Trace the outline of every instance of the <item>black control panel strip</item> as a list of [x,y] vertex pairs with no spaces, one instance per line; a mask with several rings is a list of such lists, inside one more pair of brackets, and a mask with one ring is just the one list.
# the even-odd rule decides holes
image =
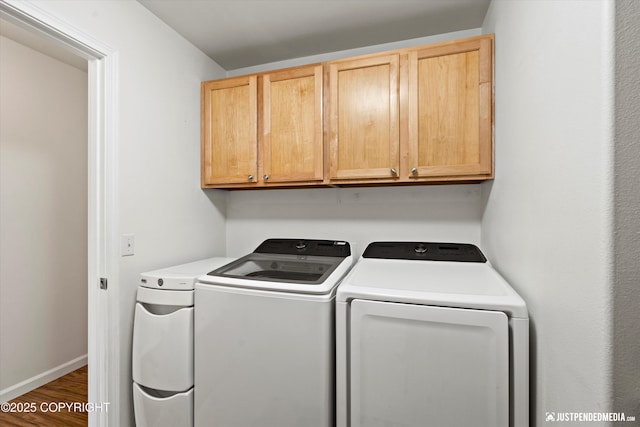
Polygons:
[[258,246],[253,253],[263,253],[293,255],[322,256],[333,257],[346,257],[351,255],[350,244],[345,241],[326,240],[304,239],[267,239]]
[[362,256],[364,258],[396,259],[434,261],[473,262],[482,263],[486,262],[486,258],[477,246],[471,244],[449,243],[425,242],[373,242],[367,247]]

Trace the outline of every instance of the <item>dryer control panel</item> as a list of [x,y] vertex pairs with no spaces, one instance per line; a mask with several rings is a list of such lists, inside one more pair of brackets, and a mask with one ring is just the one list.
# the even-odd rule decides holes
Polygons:
[[373,242],[367,247],[362,256],[364,258],[395,259],[434,261],[473,262],[483,263],[487,260],[478,247],[472,244],[448,243],[426,242]]

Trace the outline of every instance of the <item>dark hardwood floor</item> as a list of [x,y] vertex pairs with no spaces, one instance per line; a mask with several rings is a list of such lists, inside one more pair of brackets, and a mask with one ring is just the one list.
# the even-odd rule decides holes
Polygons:
[[[25,426],[52,427],[84,427],[88,425],[88,417],[87,412],[81,412],[77,409],[86,409],[86,405],[81,404],[87,402],[87,385],[88,375],[87,366],[83,367],[4,404],[3,409],[0,413],[0,427],[21,427]],[[70,410],[58,404],[60,402],[65,402],[69,404],[80,403]],[[15,410],[18,412],[6,412],[6,405],[9,405],[9,410]]]

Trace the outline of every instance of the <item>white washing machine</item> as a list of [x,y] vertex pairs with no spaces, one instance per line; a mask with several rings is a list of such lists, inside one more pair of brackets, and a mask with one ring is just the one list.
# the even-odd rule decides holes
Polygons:
[[288,239],[269,239],[261,244],[254,252],[230,264],[199,278],[195,291],[195,374],[194,403],[195,425],[201,427],[332,427],[335,422],[334,404],[335,400],[335,319],[334,302],[336,286],[352,265],[350,245],[343,241]]
[[132,362],[133,390],[135,419],[137,427],[188,427],[193,425],[193,333],[194,285],[197,277],[234,260],[233,258],[211,258],[195,262],[166,268],[141,274],[134,319]]
[[528,339],[529,322],[525,302],[490,265],[477,247],[466,244],[395,242],[376,242],[369,245],[360,260],[338,288],[336,300],[337,356],[337,427],[364,427],[400,426],[410,427],[528,427]]

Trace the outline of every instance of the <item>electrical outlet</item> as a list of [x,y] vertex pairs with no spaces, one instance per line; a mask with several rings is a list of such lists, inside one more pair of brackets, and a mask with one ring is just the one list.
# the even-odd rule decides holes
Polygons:
[[121,256],[130,256],[134,255],[135,243],[135,236],[132,234],[125,234],[121,236]]

